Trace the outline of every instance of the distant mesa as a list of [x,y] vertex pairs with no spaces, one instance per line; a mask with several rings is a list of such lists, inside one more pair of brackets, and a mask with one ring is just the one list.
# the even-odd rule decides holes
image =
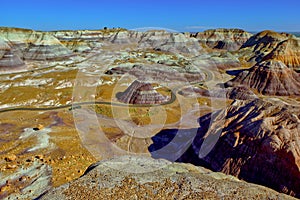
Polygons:
[[234,87],[242,85],[251,88],[256,89],[259,93],[267,95],[274,95],[285,96],[300,95],[300,75],[292,69],[288,68],[285,64],[280,61],[272,60],[268,60],[259,63],[247,70],[242,71],[234,78],[226,83],[225,86],[230,87]]
[[11,44],[12,48],[17,52],[19,57],[26,60],[57,60],[64,59],[68,57],[72,56],[72,51],[67,48],[56,38],[49,33],[45,32],[40,32],[26,29],[10,28],[0,28],[0,37]]
[[143,49],[159,49],[162,51],[181,53],[198,54],[202,49],[198,42],[195,38],[188,37],[181,33],[172,33],[162,30],[155,30],[143,32],[131,31],[125,31],[123,30],[113,34],[108,40],[114,44],[136,44],[138,48]]
[[[187,53],[197,55],[204,50],[202,46],[217,49],[222,49],[232,51],[237,51],[252,35],[252,34],[240,29],[214,29],[194,34],[170,32],[163,30],[151,30],[143,32],[139,31],[132,31],[124,29],[107,29],[105,30],[99,30],[89,31],[85,30],[77,31],[59,31],[51,32],[51,34],[60,40],[65,45],[73,50],[77,48],[88,50],[90,46],[93,46],[90,41],[97,42],[110,42],[114,44],[121,45],[131,44],[140,49],[158,49],[162,51],[181,53]],[[83,41],[89,41],[89,46],[87,46]]]
[[139,41],[139,47],[142,48],[148,48],[159,49],[163,51],[173,52],[180,53],[185,53],[198,55],[202,48],[199,44],[197,40],[195,38],[187,37],[183,34],[181,33],[169,33],[165,31],[149,31],[144,33],[141,37]]
[[118,100],[124,103],[131,104],[147,104],[151,105],[158,104],[162,104],[167,102],[171,99],[169,98],[171,97],[165,96],[157,92],[150,83],[142,82],[138,80],[135,80],[125,91],[117,94],[117,96]]
[[206,45],[211,48],[216,49],[222,49],[230,51],[235,51],[239,49],[252,35],[252,34],[240,29],[210,29],[212,30],[207,30],[203,32],[199,32],[195,34],[192,34],[192,38],[193,37],[197,38],[199,42]]
[[0,72],[4,72],[9,71],[7,72],[18,71],[22,71],[22,70],[26,69],[26,65],[20,57],[15,53],[10,45],[2,39],[0,37]]
[[173,33],[162,30],[153,30],[144,32],[138,31],[132,31],[120,28],[115,29],[97,30],[60,31],[54,31],[49,33],[57,38],[66,46],[70,49],[77,52],[89,51],[93,48],[102,46],[104,44],[114,44],[118,46],[126,45],[128,48],[149,49],[159,49],[162,51],[174,52],[179,53],[199,54],[202,49],[197,40],[186,35],[182,33]]

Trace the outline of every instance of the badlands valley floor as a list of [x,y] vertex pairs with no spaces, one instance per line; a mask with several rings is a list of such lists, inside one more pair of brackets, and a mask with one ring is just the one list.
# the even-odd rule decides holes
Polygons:
[[[115,161],[106,161],[113,169],[116,163],[127,162],[121,159],[132,159],[132,163],[127,165],[131,169],[144,164],[159,168],[159,165],[166,165],[167,161],[156,163],[151,158],[188,163],[203,167],[201,173],[190,166],[167,163],[174,168],[160,172],[168,181],[173,172],[181,173],[179,169],[192,171],[189,176],[207,178],[209,170],[225,173],[208,178],[204,189],[190,188],[188,195],[173,187],[173,193],[163,192],[161,198],[204,199],[236,198],[241,195],[248,199],[275,198],[287,199],[300,196],[300,98],[300,41],[295,35],[265,31],[253,34],[237,29],[216,29],[194,34],[188,33],[171,33],[159,30],[152,30],[141,32],[118,29],[41,32],[16,28],[0,28],[0,198],[14,199],[21,198],[63,198],[55,193],[55,187],[68,185],[68,191],[64,191],[65,199],[91,198],[83,195],[83,184],[79,180],[88,179],[87,174],[94,169],[87,168],[98,161],[117,157]],[[149,194],[149,199],[158,198],[153,188],[169,189],[168,182],[161,183],[151,187],[138,182],[134,182],[123,174],[124,180],[117,180],[116,172],[109,172],[110,181],[116,185],[100,189],[97,194],[99,198],[133,198],[132,188],[123,186],[124,193],[120,192],[118,182],[136,187],[146,187]],[[189,184],[173,177],[172,187]],[[213,182],[218,189],[210,189],[207,185]],[[246,186],[247,182],[263,185],[268,189],[257,185]],[[97,164],[100,171],[105,164]],[[74,191],[81,191],[82,197]],[[180,178],[185,178],[189,175],[185,174]],[[215,182],[221,178],[223,182]],[[247,193],[247,189],[255,191]],[[235,190],[227,189],[234,186]],[[41,197],[49,190],[45,197]],[[143,156],[138,158],[130,156]],[[118,196],[106,196],[114,194]]]

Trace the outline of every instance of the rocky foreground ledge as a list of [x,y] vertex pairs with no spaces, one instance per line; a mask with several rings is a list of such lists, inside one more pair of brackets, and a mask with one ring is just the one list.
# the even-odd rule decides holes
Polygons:
[[237,179],[237,178],[220,173],[211,171],[202,167],[197,167],[191,164],[173,163],[161,159],[157,160],[147,157],[123,156],[104,161],[101,161],[89,167],[83,176],[76,180],[51,190],[39,199],[63,200],[70,199],[260,199],[294,199],[294,198],[259,185],[251,184]]

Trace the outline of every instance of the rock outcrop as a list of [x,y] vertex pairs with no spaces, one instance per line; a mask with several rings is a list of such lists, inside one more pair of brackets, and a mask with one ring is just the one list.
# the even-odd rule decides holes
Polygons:
[[192,34],[192,38],[193,37],[197,38],[199,42],[206,45],[211,48],[218,49],[222,49],[230,51],[235,51],[239,49],[252,35],[252,34],[240,29],[210,29],[212,30],[207,30],[203,32],[199,32],[195,34]]
[[[270,187],[276,190],[293,196],[300,197],[300,153],[300,121],[299,108],[276,102],[268,102],[256,99],[252,101],[235,101],[227,108],[199,118],[199,128],[196,130],[197,134],[194,138],[190,148],[176,161],[192,163],[210,168],[210,169],[233,175],[244,180]],[[155,158],[160,158],[173,159],[173,153],[171,156],[168,147],[165,152],[156,149],[164,149],[162,144],[169,144],[178,149],[179,144],[173,143],[175,135],[180,133],[182,137],[188,137],[191,130],[171,130],[160,133],[153,137],[154,142],[149,148]]]
[[280,61],[272,60],[268,60],[257,64],[249,69],[250,70],[245,70],[241,72],[234,78],[225,84],[227,86],[236,86],[243,85],[247,87],[255,89],[259,92],[266,95],[276,95],[283,96],[300,95],[300,75],[292,69],[288,68],[285,64]]
[[32,30],[12,28],[0,28],[0,37],[7,41],[12,45],[13,49],[17,52],[19,57],[26,60],[57,60],[64,59],[71,56],[72,52],[67,48],[57,39],[50,34],[46,32],[37,32]]
[[131,104],[147,104],[151,105],[158,104],[162,104],[168,102],[171,98],[167,96],[164,96],[156,91],[150,83],[141,82],[137,80],[135,80],[124,92],[120,93],[117,94],[117,96],[118,100],[124,103]]
[[74,52],[78,53],[87,52],[91,51],[92,49],[89,44],[88,42],[80,40],[72,40],[70,41],[62,41],[62,44],[66,46],[66,47]]
[[286,195],[278,193],[270,189],[260,186],[240,181],[231,176],[227,176],[221,173],[212,172],[204,168],[186,164],[172,163],[165,160],[155,160],[149,157],[127,156],[113,158],[112,160],[101,161],[91,166],[82,177],[72,182],[51,190],[39,199],[45,200],[47,199],[56,200],[79,199],[237,199],[241,198],[257,200],[266,199],[295,199]]
[[291,68],[299,69],[300,67],[300,40],[298,39],[292,39],[290,38],[279,43],[276,47],[276,48],[263,58],[263,60],[267,60],[271,59],[280,61],[284,63],[286,65]]
[[25,63],[19,58],[13,50],[11,46],[6,42],[2,39],[0,37],[0,72],[4,72],[9,71],[7,72],[16,71],[24,70],[26,67]]
[[74,31],[70,30],[62,30],[58,31],[52,31],[48,33],[52,35],[55,37],[59,40],[63,42],[66,41],[72,41],[79,40],[92,42],[96,42],[102,39],[104,39],[105,32],[102,30],[78,30]]
[[242,46],[241,49],[243,51],[250,51],[250,53],[248,52],[246,53],[249,58],[249,61],[254,61],[258,62],[262,61],[264,57],[273,51],[280,43],[289,39],[296,38],[295,36],[290,34],[284,33],[279,33],[272,31],[267,30],[258,33],[249,38]]
[[0,199],[35,199],[51,188],[51,176],[52,174],[50,166],[39,162],[39,161],[35,160],[28,166],[24,166],[14,173],[10,175],[4,175],[0,174]]

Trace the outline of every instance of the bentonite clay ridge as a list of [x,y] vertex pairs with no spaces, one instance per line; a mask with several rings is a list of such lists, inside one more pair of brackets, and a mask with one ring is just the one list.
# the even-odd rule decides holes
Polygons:
[[148,105],[160,104],[168,102],[171,99],[167,96],[164,96],[156,91],[155,90],[151,84],[152,83],[147,83],[136,80],[125,90],[125,91],[119,94],[117,98],[122,102],[124,103],[133,104],[150,104]]
[[280,61],[287,65],[288,67],[298,69],[300,68],[300,41],[299,39],[289,38],[291,39],[284,40],[284,41],[279,43],[276,48],[263,58],[263,60],[270,60],[268,59],[276,60]]
[[24,29],[8,28],[0,28],[0,37],[7,41],[11,44],[13,49],[17,52],[19,57],[28,60],[59,60],[67,58],[71,56],[72,52],[67,48],[63,45],[61,43],[57,38],[53,37],[50,33],[44,32],[38,32],[31,30]]
[[245,70],[239,73],[236,77],[229,81],[224,85],[229,86],[236,86],[243,85],[250,88],[256,89],[260,93],[268,95],[290,96],[295,95],[300,95],[300,77],[298,73],[292,69],[287,67],[285,64],[280,61],[272,60],[267,60],[257,64],[248,70]]
[[24,70],[26,67],[25,63],[21,60],[19,56],[13,50],[11,46],[6,42],[0,38],[0,72],[7,71],[13,71]]

